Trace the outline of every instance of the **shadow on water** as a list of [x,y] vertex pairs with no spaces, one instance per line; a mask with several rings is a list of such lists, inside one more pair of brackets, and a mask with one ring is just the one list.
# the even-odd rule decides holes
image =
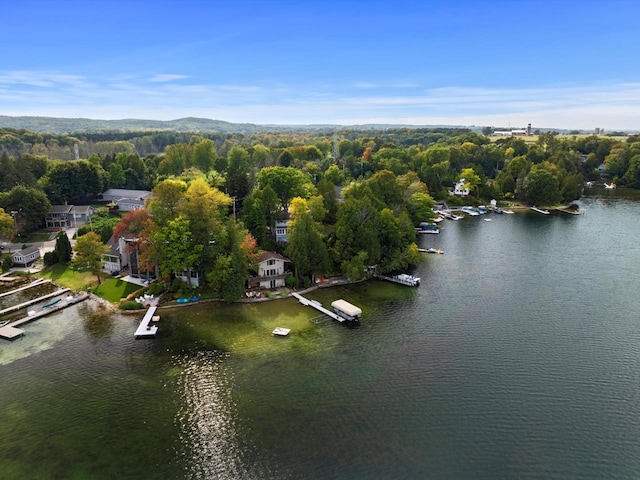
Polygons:
[[80,305],[79,310],[85,332],[92,341],[95,341],[103,339],[109,336],[113,332],[114,326],[114,319],[113,310],[101,304],[92,305],[85,302],[84,304]]

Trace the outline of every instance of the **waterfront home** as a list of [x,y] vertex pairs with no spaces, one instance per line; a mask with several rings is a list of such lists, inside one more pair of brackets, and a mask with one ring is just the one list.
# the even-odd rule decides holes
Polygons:
[[82,225],[88,221],[94,212],[93,207],[86,205],[82,206],[68,205],[52,205],[45,218],[46,228],[49,230],[61,230],[72,227],[76,227]]
[[146,199],[151,195],[151,191],[141,190],[117,189],[112,188],[102,193],[102,200],[108,202],[115,204],[120,211],[130,211],[142,208],[144,208]]
[[286,267],[291,263],[289,259],[275,252],[262,252],[258,257],[257,261],[258,267],[257,275],[250,277],[248,282],[251,289],[256,287],[264,289],[284,287],[286,277],[291,275],[291,271]]
[[456,196],[462,196],[460,197],[468,196],[470,192],[469,193],[469,189],[464,187],[465,183],[465,179],[460,179],[455,185],[452,192],[451,193]]
[[40,251],[39,247],[35,246],[31,246],[19,251],[13,253],[12,257],[14,266],[30,267],[34,262],[40,258]]
[[139,278],[147,280],[151,280],[156,278],[155,265],[143,266],[140,260],[139,239],[135,235],[127,234],[117,239],[112,236],[106,244],[110,247],[110,251],[102,255],[103,270],[112,273],[123,270],[127,271],[128,275],[135,278]]
[[288,243],[289,227],[289,219],[283,220],[277,220],[275,223],[275,229],[274,227],[275,234],[275,238],[276,242],[281,243]]

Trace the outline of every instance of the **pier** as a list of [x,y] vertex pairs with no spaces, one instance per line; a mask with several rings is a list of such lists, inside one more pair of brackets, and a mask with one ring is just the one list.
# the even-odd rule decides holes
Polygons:
[[55,297],[65,293],[71,289],[66,288],[64,289],[60,289],[55,292],[45,295],[36,298],[20,304],[9,307],[0,311],[0,315],[2,315],[16,311],[47,299]]
[[563,208],[557,208],[554,210],[561,212],[574,215],[581,215],[582,213],[583,212],[573,209],[572,209],[561,207]]
[[547,210],[540,209],[534,206],[533,206],[529,208],[534,211],[545,215],[549,215],[551,213]]
[[[17,327],[42,317],[61,310],[67,307],[80,302],[89,297],[89,294],[84,293],[73,296],[68,296],[60,302],[50,307],[39,311],[15,321],[11,322],[0,328],[0,337],[11,340],[24,334],[24,330]],[[55,293],[59,294],[60,292]]]
[[331,311],[323,307],[319,302],[307,299],[301,295],[297,293],[290,294],[297,299],[302,305],[309,306],[334,319],[340,322],[344,322],[346,319]]
[[[27,285],[7,292],[1,293],[0,294],[0,298],[13,294],[26,290],[30,288],[52,282],[49,280],[43,279],[39,279]],[[12,277],[10,278],[14,278],[16,277]]]
[[135,338],[146,338],[155,337],[158,327],[154,325],[150,325],[151,322],[158,319],[154,319],[154,314],[157,308],[158,307],[154,306],[149,308],[135,332]]

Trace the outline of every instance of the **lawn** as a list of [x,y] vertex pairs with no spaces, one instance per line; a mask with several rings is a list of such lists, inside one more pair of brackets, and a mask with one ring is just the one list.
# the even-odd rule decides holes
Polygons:
[[86,290],[95,286],[97,286],[97,279],[95,274],[85,271],[78,271],[71,269],[68,265],[56,264],[37,275],[43,278],[49,279],[55,284],[73,290]]
[[126,297],[137,290],[142,288],[138,285],[127,282],[120,279],[111,278],[106,280],[99,286],[93,290],[93,293],[113,303],[118,303],[120,299]]

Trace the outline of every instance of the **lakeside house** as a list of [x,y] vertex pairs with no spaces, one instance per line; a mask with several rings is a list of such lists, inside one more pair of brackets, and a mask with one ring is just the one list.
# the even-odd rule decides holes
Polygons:
[[291,271],[287,268],[291,261],[287,258],[275,252],[271,252],[265,251],[260,254],[257,259],[258,268],[257,275],[250,277],[248,282],[250,288],[259,288],[264,289],[284,287],[286,277],[291,276]]
[[14,266],[29,267],[37,260],[41,257],[39,247],[36,246],[32,246],[13,253],[12,256]]
[[95,213],[92,207],[88,205],[77,206],[73,205],[52,205],[45,219],[46,228],[49,230],[62,230],[68,228],[81,226],[90,220],[91,216]]
[[155,267],[142,265],[140,261],[139,239],[134,235],[126,235],[119,238],[111,237],[107,243],[111,250],[102,256],[103,270],[111,274],[125,270],[129,276],[150,281],[156,278]]
[[462,196],[460,197],[468,196],[470,192],[468,188],[464,188],[465,183],[465,179],[460,179],[455,185],[452,192],[451,193],[456,196]]
[[112,188],[102,193],[102,199],[106,202],[115,204],[120,211],[129,211],[144,208],[146,199],[151,195],[151,191],[141,190],[117,189]]

